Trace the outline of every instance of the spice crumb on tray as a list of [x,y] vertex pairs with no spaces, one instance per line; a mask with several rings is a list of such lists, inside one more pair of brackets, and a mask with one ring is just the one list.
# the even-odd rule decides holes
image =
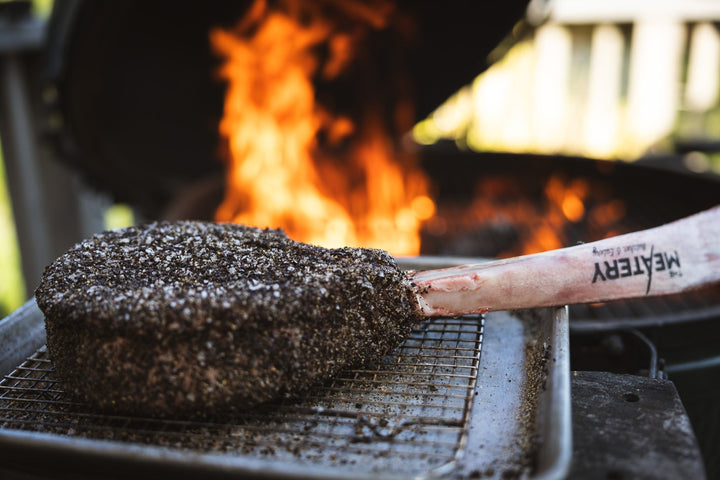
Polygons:
[[186,221],[156,223],[104,232],[76,245],[46,268],[35,296],[46,318],[48,352],[67,391],[77,400],[102,410],[131,414],[171,417],[196,417],[243,410],[271,400],[294,396],[345,368],[376,362],[404,339],[412,327],[422,319],[411,285],[390,255],[380,250],[352,248],[328,249],[292,241],[280,230],[261,229],[234,224]]

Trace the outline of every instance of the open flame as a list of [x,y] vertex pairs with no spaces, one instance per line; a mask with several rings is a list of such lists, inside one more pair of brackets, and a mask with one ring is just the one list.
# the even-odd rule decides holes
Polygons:
[[485,175],[477,181],[472,199],[468,202],[439,204],[438,213],[423,225],[425,248],[436,248],[444,255],[478,256],[502,258],[535,253],[571,246],[580,241],[592,241],[628,232],[625,223],[626,206],[624,201],[615,197],[613,191],[602,180],[583,177],[573,178],[558,172],[550,175],[537,184],[532,180],[520,180],[512,175]]
[[[224,114],[219,127],[229,149],[225,198],[216,211],[216,219],[265,227],[282,228],[294,239],[324,246],[365,246],[385,249],[396,255],[413,255],[420,252],[420,223],[434,215],[435,206],[428,194],[428,180],[407,153],[399,153],[383,124],[380,108],[370,100],[362,118],[349,118],[334,113],[317,100],[313,79],[330,81],[346,69],[362,37],[362,30],[343,28],[319,6],[322,2],[284,1],[271,8],[266,1],[256,0],[234,30],[212,29],[210,37],[214,50],[225,59],[219,74],[227,83]],[[369,28],[382,28],[391,12],[390,8],[351,11]],[[344,150],[341,158],[329,153],[349,144],[354,147]],[[398,105],[397,109],[407,109],[409,105]]]
[[535,200],[530,200],[515,179],[482,178],[475,198],[464,204],[437,212],[434,200],[429,195],[429,181],[412,154],[397,148],[393,132],[408,132],[413,128],[412,104],[400,101],[390,109],[375,98],[362,98],[363,108],[351,115],[339,113],[317,87],[349,75],[358,56],[363,55],[362,42],[370,31],[388,27],[392,20],[392,4],[383,0],[369,0],[365,2],[281,0],[273,2],[256,0],[233,30],[213,29],[210,34],[211,45],[224,62],[218,73],[227,84],[224,115],[218,128],[227,142],[228,153],[225,198],[216,210],[216,220],[284,229],[290,237],[304,242],[331,247],[356,246],[382,248],[396,255],[419,255],[422,236],[432,244],[436,238],[445,243],[468,232],[497,231],[506,234],[513,224],[512,242],[492,254],[499,256],[519,255],[563,247],[582,239],[574,239],[573,226],[579,224],[596,237],[614,234],[624,213],[624,204],[605,195],[590,181],[553,174]]
[[586,178],[567,179],[557,175],[551,175],[544,187],[543,212],[536,212],[527,220],[532,226],[529,230],[530,234],[520,244],[521,250],[512,254],[529,254],[571,246],[573,246],[565,231],[573,229],[572,225],[582,222],[587,224],[583,231],[593,236],[585,241],[597,240],[622,233],[617,230],[617,222],[622,219],[625,213],[625,206],[621,200],[613,198],[603,198],[597,186],[593,187]]

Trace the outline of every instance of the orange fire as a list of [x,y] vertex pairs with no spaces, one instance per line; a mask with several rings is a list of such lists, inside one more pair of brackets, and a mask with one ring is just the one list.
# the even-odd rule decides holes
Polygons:
[[[363,117],[352,119],[332,113],[317,101],[313,79],[333,80],[350,62],[361,38],[354,30],[344,30],[314,2],[286,1],[272,8],[264,0],[256,0],[234,31],[214,29],[210,36],[213,49],[225,59],[219,73],[227,85],[224,112],[219,128],[227,142],[229,153],[225,198],[216,211],[216,219],[265,227],[282,228],[295,240],[326,246],[365,246],[385,249],[396,255],[412,255],[420,253],[420,223],[434,215],[435,206],[428,193],[428,180],[406,154],[399,154],[371,102]],[[391,9],[357,12],[370,28],[382,28]],[[320,136],[326,144],[338,145],[352,137],[354,147],[337,159],[322,148]]]
[[583,221],[588,221],[587,231],[595,238],[589,238],[585,241],[595,240],[617,234],[613,229],[614,224],[624,216],[624,203],[616,199],[603,199],[597,188],[593,189],[588,180],[581,178],[567,180],[558,175],[552,175],[548,180],[544,188],[546,203],[545,213],[536,216],[541,222],[526,241],[523,246],[523,254],[527,254],[570,246],[564,233],[566,226]]
[[450,254],[507,257],[528,254],[570,246],[579,241],[587,242],[626,232],[623,222],[626,208],[623,201],[614,197],[612,192],[603,181],[584,178],[569,178],[560,172],[549,176],[539,190],[534,180],[526,181],[512,175],[488,175],[478,179],[473,200],[468,204],[440,204],[439,213],[423,225],[430,247],[447,248]]

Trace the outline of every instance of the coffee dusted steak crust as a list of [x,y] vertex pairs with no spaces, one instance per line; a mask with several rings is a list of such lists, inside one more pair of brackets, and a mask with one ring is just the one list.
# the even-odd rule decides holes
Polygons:
[[292,241],[281,230],[265,230],[239,225],[185,221],[172,223],[156,223],[101,233],[75,246],[47,267],[34,296],[46,319],[47,348],[63,386],[76,400],[102,410],[128,414],[173,417],[203,416],[243,410],[261,403],[298,394],[344,369],[376,361],[400,343],[421,318],[412,288],[390,255],[380,250],[348,248],[328,249]]

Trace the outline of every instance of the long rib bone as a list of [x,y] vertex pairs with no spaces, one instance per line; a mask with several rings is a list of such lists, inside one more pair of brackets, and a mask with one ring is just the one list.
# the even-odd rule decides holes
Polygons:
[[692,289],[720,281],[720,205],[709,210],[659,227],[557,250],[491,262],[434,270],[411,272],[408,277],[415,287],[420,307],[426,316],[483,313],[489,311],[596,302],[616,299],[670,294]]

